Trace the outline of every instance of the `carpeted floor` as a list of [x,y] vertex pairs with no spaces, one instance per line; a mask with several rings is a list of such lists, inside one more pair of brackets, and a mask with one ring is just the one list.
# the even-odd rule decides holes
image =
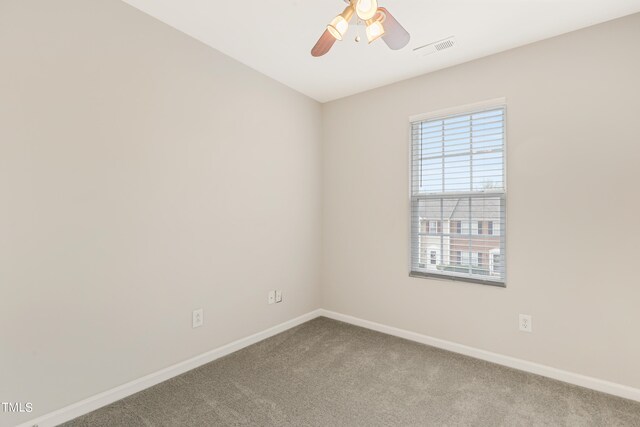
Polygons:
[[324,318],[318,318],[290,330],[72,421],[67,426],[409,426],[640,426],[640,403],[619,398],[430,347]]

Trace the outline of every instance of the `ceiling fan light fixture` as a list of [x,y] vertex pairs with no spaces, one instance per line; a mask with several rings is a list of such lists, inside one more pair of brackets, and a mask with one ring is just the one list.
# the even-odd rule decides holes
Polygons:
[[361,20],[366,21],[372,19],[375,15],[378,9],[377,0],[356,0],[356,12],[358,16]]
[[338,40],[342,40],[347,31],[349,26],[349,22],[353,16],[354,10],[353,6],[349,4],[342,13],[334,18],[327,27],[327,29],[332,36]]
[[379,38],[385,34],[385,30],[380,20],[369,20],[365,23],[367,23],[366,32],[367,38],[369,43],[371,43]]
[[[337,40],[343,40],[349,28],[349,23],[355,13],[357,16],[358,25],[366,22],[366,34],[369,44],[381,37],[387,47],[393,50],[403,49],[409,43],[410,35],[386,8],[378,6],[377,0],[343,0],[348,5],[341,14],[337,16],[329,23],[311,51],[312,57],[319,57],[327,54]],[[355,41],[360,42],[360,36],[356,35]]]

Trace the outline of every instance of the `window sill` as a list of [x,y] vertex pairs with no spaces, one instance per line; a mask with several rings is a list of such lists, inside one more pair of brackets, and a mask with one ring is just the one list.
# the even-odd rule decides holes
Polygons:
[[448,275],[442,274],[411,271],[409,274],[409,277],[426,279],[433,279],[455,281],[463,282],[480,284],[485,285],[496,287],[506,288],[506,282],[502,281],[489,280],[485,280],[473,278]]

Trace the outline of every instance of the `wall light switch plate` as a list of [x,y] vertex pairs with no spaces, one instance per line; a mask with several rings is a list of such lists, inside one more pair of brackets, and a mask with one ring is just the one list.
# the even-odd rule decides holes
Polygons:
[[276,295],[276,291],[269,291],[268,296],[268,304],[273,304],[275,303]]
[[196,328],[202,326],[203,324],[203,309],[198,309],[193,311],[192,316],[192,328]]
[[280,290],[276,290],[275,293],[275,302],[278,303],[282,302],[282,291]]

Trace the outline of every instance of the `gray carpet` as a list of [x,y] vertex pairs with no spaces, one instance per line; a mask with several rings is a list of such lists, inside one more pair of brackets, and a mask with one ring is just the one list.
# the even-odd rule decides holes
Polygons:
[[324,318],[318,318],[290,330],[72,421],[64,426],[451,426],[640,426],[640,403],[619,398],[485,362]]

